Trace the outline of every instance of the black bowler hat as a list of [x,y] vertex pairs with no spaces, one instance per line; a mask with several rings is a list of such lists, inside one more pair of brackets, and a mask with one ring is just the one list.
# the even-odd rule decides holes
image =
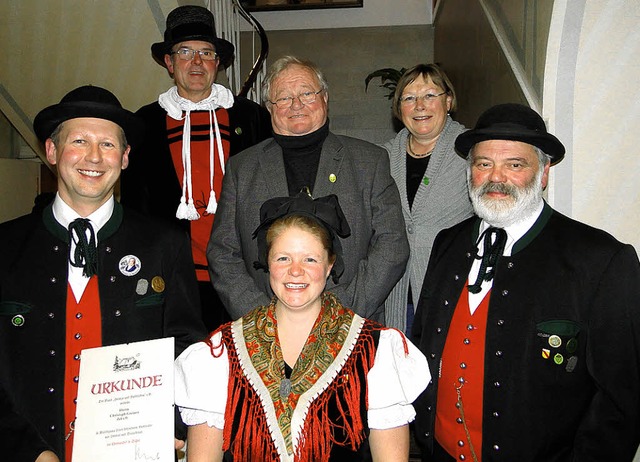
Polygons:
[[136,145],[142,140],[144,129],[143,122],[133,113],[123,108],[116,96],[106,89],[97,86],[87,85],[76,88],[65,95],[59,103],[48,107],[40,111],[36,116],[33,123],[34,130],[39,140],[43,143],[61,123],[71,119],[82,117],[104,119],[114,122],[124,130],[127,141],[130,145]]
[[480,142],[488,140],[508,140],[524,142],[536,146],[551,157],[551,164],[553,165],[561,161],[565,154],[565,149],[562,143],[552,134],[548,133],[544,122],[540,115],[531,108],[518,104],[509,103],[494,106],[484,112],[479,118],[474,129],[464,132],[456,138],[455,147],[461,157],[466,159],[472,146]]
[[234,48],[233,44],[226,40],[217,37],[213,13],[206,8],[193,5],[185,5],[172,10],[167,16],[163,42],[154,43],[151,47],[153,57],[161,65],[166,67],[164,61],[164,54],[170,54],[172,46],[178,43],[192,40],[209,42],[213,45],[223,67],[228,67],[233,62]]
[[336,258],[331,272],[334,282],[337,283],[344,270],[344,263],[342,257],[342,250],[339,238],[345,238],[351,235],[351,231],[348,223],[339,204],[337,196],[333,194],[315,199],[307,192],[302,191],[298,195],[291,197],[278,197],[267,200],[260,208],[260,224],[253,233],[253,238],[257,238],[258,252],[258,261],[253,264],[257,268],[268,269],[266,235],[269,228],[277,219],[290,215],[301,215],[310,217],[320,223],[329,233],[332,239],[332,245]]

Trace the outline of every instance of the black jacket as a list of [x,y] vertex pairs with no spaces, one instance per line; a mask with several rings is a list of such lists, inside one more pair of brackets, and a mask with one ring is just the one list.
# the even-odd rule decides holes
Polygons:
[[[13,408],[5,413],[25,429],[25,460],[34,460],[43,449],[42,440],[62,458],[64,454],[64,418],[65,326],[68,261],[68,231],[55,221],[50,204],[45,209],[0,225],[0,365],[0,388],[4,387]],[[112,216],[98,234],[98,272],[103,346],[174,336],[176,343],[176,356],[189,345],[204,338],[206,334],[200,315],[200,305],[189,241],[183,231],[122,208],[117,202]],[[133,277],[126,277],[119,269],[119,261],[126,255],[136,255],[141,261],[141,270]],[[159,275],[165,283],[163,291],[152,290],[151,280]],[[145,294],[138,286],[141,279],[147,279],[148,289]],[[24,419],[29,420],[34,428],[24,427]],[[19,315],[24,322],[15,322]]]

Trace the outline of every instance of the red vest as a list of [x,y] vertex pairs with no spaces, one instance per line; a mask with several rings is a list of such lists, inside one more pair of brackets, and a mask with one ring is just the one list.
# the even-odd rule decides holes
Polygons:
[[473,460],[458,401],[458,390],[461,398],[464,417],[477,459],[481,462],[484,365],[486,326],[490,291],[472,315],[469,307],[467,286],[465,285],[454,312],[447,336],[440,365],[436,410],[435,437],[439,444],[456,460]]
[[[82,349],[98,347],[102,345],[101,330],[101,316],[98,283],[98,279],[95,274],[89,281],[84,291],[79,303],[77,303],[70,285],[67,289],[66,314],[65,374],[64,388],[65,435],[69,433],[71,423],[75,420],[79,370],[80,366],[80,354]],[[73,432],[65,443],[65,462],[71,462],[73,439]]]
[[[198,281],[210,281],[210,276],[206,268],[208,264],[206,254],[207,245],[209,240],[214,219],[214,215],[205,213],[210,193],[210,120],[208,111],[194,111],[190,113],[191,121],[191,164],[193,199],[200,218],[191,222],[191,237],[193,257],[196,268],[196,273]],[[184,124],[184,120],[175,120],[167,115],[167,130],[169,134],[169,145],[174,167],[181,187],[183,187],[182,140]],[[217,109],[215,113],[218,121],[220,131],[225,163],[229,159],[230,145],[229,118],[228,111],[224,109]],[[223,175],[217,151],[217,143],[214,139],[214,173],[213,186],[218,202],[220,199]]]

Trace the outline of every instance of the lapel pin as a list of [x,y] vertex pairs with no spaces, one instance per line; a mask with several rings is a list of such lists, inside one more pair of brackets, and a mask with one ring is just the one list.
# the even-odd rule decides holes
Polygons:
[[337,179],[336,175],[332,173],[329,176],[329,180],[331,183],[335,183]]

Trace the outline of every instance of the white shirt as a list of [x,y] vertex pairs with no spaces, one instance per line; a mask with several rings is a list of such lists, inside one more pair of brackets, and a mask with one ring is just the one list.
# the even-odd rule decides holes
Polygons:
[[[431,378],[427,361],[423,354],[407,339],[408,355],[404,352],[403,334],[393,329],[381,330],[373,366],[367,374],[368,400],[367,423],[371,429],[384,429],[398,427],[414,420],[415,412],[412,403],[427,386]],[[217,357],[213,356],[208,345],[200,341],[186,349],[175,361],[175,402],[179,407],[183,421],[188,425],[195,425],[206,422],[209,426],[224,429],[224,417],[228,392],[229,362],[226,349]],[[221,345],[221,332],[211,336],[213,345]]]
[[[504,249],[503,256],[510,256],[514,245],[534,224],[542,212],[545,203],[541,200],[539,206],[533,214],[526,218],[505,228],[507,235],[507,241]],[[469,303],[470,313],[473,314],[492,287],[493,279],[489,281],[482,281],[481,290],[476,294],[469,292]],[[468,277],[468,283],[473,284],[477,279],[481,263],[481,258],[476,258],[471,267]],[[479,257],[484,255],[484,239],[479,239],[477,245]],[[483,220],[482,221],[479,228],[479,236],[492,225]]]
[[[71,222],[78,218],[85,218],[89,219],[97,240],[98,232],[112,216],[115,201],[113,195],[101,206],[94,212],[86,217],[81,217],[77,212],[64,202],[57,192],[52,208],[54,217],[64,228],[68,229]],[[79,302],[90,278],[83,276],[83,268],[72,266],[67,256],[68,264],[68,281],[77,303]],[[71,255],[75,250],[75,242],[71,241],[69,251]]]

